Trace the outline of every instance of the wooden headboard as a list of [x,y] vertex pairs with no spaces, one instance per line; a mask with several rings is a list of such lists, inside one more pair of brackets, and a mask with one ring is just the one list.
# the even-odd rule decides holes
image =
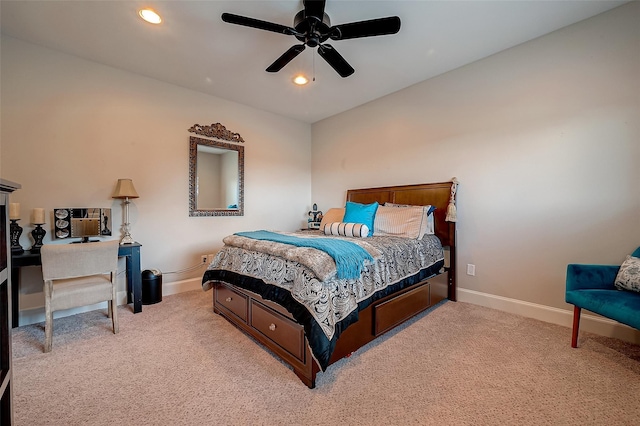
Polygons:
[[435,230],[436,234],[442,242],[443,246],[455,246],[455,223],[445,221],[448,206],[451,194],[452,181],[439,183],[422,184],[349,190],[347,192],[347,201],[355,202],[365,204],[369,204],[376,201],[380,204],[387,202],[400,204],[419,205],[431,205],[437,207],[434,212]]
[[386,202],[414,205],[431,205],[437,207],[434,212],[435,234],[441,241],[443,246],[449,248],[448,285],[448,299],[456,301],[456,224],[445,220],[454,182],[448,182],[408,185],[348,190],[346,201],[369,204],[377,201],[380,205]]

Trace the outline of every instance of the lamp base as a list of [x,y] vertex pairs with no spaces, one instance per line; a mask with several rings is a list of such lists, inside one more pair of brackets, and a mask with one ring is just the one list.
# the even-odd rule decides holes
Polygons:
[[21,246],[19,242],[20,235],[22,234],[23,228],[17,224],[18,219],[10,219],[10,230],[11,252],[13,254],[20,254],[24,253],[24,249]]
[[43,244],[43,239],[46,234],[46,230],[42,228],[41,224],[35,224],[36,227],[31,231],[31,234],[34,239],[34,243],[30,251],[33,253],[40,253],[40,250]]
[[135,243],[134,239],[132,238],[130,234],[127,233],[127,234],[123,236],[120,242],[120,245],[131,244]]
[[120,242],[120,245],[131,244],[135,242],[131,236],[129,231],[130,227],[129,218],[129,206],[130,202],[127,196],[124,202],[124,212],[125,216],[124,221],[122,228],[124,234]]

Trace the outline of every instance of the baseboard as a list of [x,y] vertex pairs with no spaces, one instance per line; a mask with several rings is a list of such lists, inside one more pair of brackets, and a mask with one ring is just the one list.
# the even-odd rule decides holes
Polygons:
[[[491,308],[547,322],[564,326],[571,328],[573,319],[573,308],[566,310],[504,297],[489,294],[466,289],[458,288],[457,300]],[[615,338],[636,344],[640,344],[640,331],[604,317],[586,313],[584,309],[581,315],[580,330],[608,337]],[[568,330],[568,340],[572,331]]]
[[[22,308],[19,313],[19,325],[25,325],[39,323],[45,321],[44,310],[44,298],[43,293],[36,293],[32,294],[20,295],[20,305]],[[201,277],[173,282],[163,283],[162,291],[162,295],[165,296],[199,289],[202,290],[201,283]],[[108,308],[106,302],[65,310],[54,312],[54,319],[89,311]],[[127,297],[126,291],[121,291],[117,293],[118,305],[126,305]]]
[[195,290],[202,290],[202,278],[193,278],[191,279],[171,282],[163,285],[162,295],[169,295]]

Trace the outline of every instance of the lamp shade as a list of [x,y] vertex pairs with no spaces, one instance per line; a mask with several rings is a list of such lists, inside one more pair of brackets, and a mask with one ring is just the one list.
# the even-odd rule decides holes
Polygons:
[[135,189],[131,179],[118,179],[118,181],[112,198],[124,199],[125,198],[139,198],[139,196]]

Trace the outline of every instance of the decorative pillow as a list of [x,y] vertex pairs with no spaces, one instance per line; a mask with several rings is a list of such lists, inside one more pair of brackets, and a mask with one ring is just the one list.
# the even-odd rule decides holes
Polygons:
[[367,205],[347,201],[345,208],[345,214],[342,221],[348,223],[360,223],[368,226],[369,232],[369,236],[373,235],[374,224],[374,220],[379,204],[376,202]]
[[374,222],[374,236],[395,236],[414,239],[419,238],[423,220],[423,208],[420,206],[392,207],[386,205],[378,207]]
[[403,204],[396,204],[387,202],[383,205],[391,207],[422,207],[423,211],[423,215],[422,222],[419,234],[418,239],[422,239],[426,235],[431,235],[435,234],[435,228],[433,211],[437,208],[431,205],[419,206],[415,206]]
[[334,223],[328,223],[322,228],[325,235],[336,235],[351,237],[367,237],[369,234],[369,229],[366,224],[356,223],[332,222]]
[[[414,207],[417,205],[404,204],[398,204],[387,202],[385,202],[384,206],[395,207]],[[424,207],[426,210],[426,214],[431,215],[436,209],[436,207],[431,205],[418,205],[420,207]]]
[[345,208],[330,208],[323,216],[320,225],[319,229],[323,230],[327,223],[338,222],[342,222],[345,212]]
[[621,290],[628,290],[638,292],[640,292],[640,258],[635,257],[628,255],[620,268],[615,281],[615,287]]

